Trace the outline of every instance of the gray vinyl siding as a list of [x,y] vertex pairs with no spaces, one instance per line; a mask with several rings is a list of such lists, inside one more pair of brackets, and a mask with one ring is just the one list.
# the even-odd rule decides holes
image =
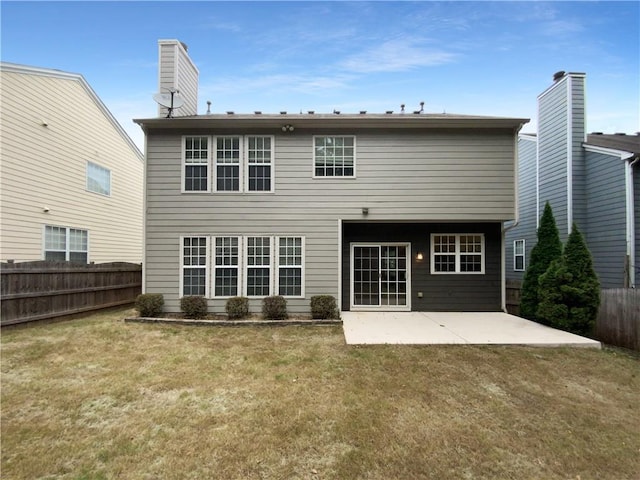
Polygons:
[[585,151],[582,145],[586,139],[585,122],[585,78],[582,76],[572,76],[567,80],[571,82],[570,92],[572,105],[571,112],[571,129],[572,173],[572,191],[573,221],[577,224],[579,228],[584,229],[587,221],[587,209],[586,176]]
[[[346,223],[343,230],[342,267],[342,310],[350,310],[350,244],[369,242],[406,242],[411,244],[411,305],[413,311],[501,311],[501,223],[475,224],[458,223],[436,224],[429,223],[407,224]],[[482,233],[485,239],[485,274],[449,274],[445,275],[431,274],[430,270],[431,234],[453,234]],[[423,252],[424,258],[420,261],[416,259],[416,252]],[[423,294],[422,298],[418,298],[418,292]]]
[[513,244],[515,240],[525,240],[525,268],[528,264],[531,251],[537,241],[537,222],[536,195],[536,156],[537,142],[535,138],[524,138],[520,137],[518,143],[518,194],[519,222],[517,226],[507,231],[505,238],[506,262],[506,278],[523,281],[524,271],[514,271]]
[[567,238],[567,220],[568,210],[567,193],[568,111],[567,84],[567,76],[554,85],[544,94],[539,98],[539,124],[538,147],[539,175],[539,212],[542,213],[546,202],[550,202],[562,241]]
[[619,155],[611,156],[600,153],[586,152],[587,194],[587,201],[588,217],[587,228],[582,230],[594,260],[594,267],[601,283],[601,288],[620,288],[624,286],[625,279],[626,247],[626,202],[625,179],[625,161],[620,159]]
[[[289,299],[290,311],[308,312],[310,296],[321,294],[338,296],[339,220],[363,220],[362,207],[369,208],[368,221],[416,221],[501,222],[514,219],[514,132],[495,133],[466,130],[387,134],[379,131],[360,131],[338,132],[356,135],[356,179],[313,178],[313,135],[329,132],[297,132],[275,136],[275,192],[262,194],[222,193],[198,194],[181,194],[181,135],[215,135],[212,131],[167,132],[148,135],[145,291],[164,294],[167,310],[178,311],[180,264],[180,235],[296,235],[305,236],[305,299]],[[224,311],[224,300],[215,299],[208,301],[211,311]],[[252,310],[259,310],[259,301],[252,301]],[[245,132],[217,132],[223,134],[240,134]]]
[[633,168],[634,206],[633,204],[634,212],[634,216],[635,230],[634,234],[635,246],[635,262],[634,266],[635,276],[635,286],[637,287],[640,282],[640,167],[637,163]]

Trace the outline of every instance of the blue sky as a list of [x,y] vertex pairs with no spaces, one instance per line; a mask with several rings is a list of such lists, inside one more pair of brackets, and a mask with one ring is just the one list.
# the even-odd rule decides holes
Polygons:
[[318,112],[398,111],[402,102],[413,111],[425,100],[425,112],[524,117],[533,120],[523,131],[536,131],[536,96],[551,84],[553,72],[561,70],[587,73],[587,130],[634,133],[640,130],[640,2],[212,2],[21,2],[1,1],[1,57],[3,61],[63,70],[82,74],[141,149],[144,135],[131,119],[153,117],[157,111],[151,95],[157,91],[157,39],[178,39],[189,45],[189,53],[200,70],[199,113],[206,113],[206,100],[212,101],[212,111],[263,112],[314,110]]

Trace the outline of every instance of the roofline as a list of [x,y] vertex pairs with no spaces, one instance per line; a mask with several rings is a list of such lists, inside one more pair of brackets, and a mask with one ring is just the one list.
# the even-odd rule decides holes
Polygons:
[[519,139],[537,142],[538,138],[537,139],[537,134],[533,133],[519,133],[518,135]]
[[67,72],[61,70],[30,66],[6,62],[0,62],[0,71],[4,71],[12,73],[16,73],[36,75],[49,77],[76,81],[80,83],[99,108],[107,118],[114,126],[118,132],[129,145],[142,163],[144,163],[144,156],[140,150],[109,110],[83,76],[77,73]]
[[586,142],[582,144],[586,151],[614,156],[618,157],[623,160],[627,160],[636,157],[636,153],[625,150],[616,149],[608,147],[604,147],[590,144]]
[[450,114],[288,114],[230,114],[216,114],[171,118],[160,118],[134,119],[133,121],[141,126],[144,130],[153,129],[218,128],[275,128],[279,130],[285,125],[290,125],[296,128],[384,128],[389,129],[412,128],[507,128],[519,131],[530,119],[520,118],[470,116]]

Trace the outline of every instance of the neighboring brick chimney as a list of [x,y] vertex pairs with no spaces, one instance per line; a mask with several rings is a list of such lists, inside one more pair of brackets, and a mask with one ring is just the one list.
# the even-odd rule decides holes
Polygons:
[[[187,45],[177,40],[159,40],[159,71],[158,92],[167,94],[172,90],[177,91],[184,102],[182,107],[173,110],[172,115],[174,117],[197,115],[199,71],[187,53]],[[166,117],[168,108],[158,105],[158,116]]]

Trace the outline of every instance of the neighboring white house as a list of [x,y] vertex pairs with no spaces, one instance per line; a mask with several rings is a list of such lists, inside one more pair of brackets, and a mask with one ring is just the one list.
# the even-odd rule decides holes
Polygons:
[[1,153],[0,176],[0,261],[64,260],[82,263],[122,261],[139,263],[142,259],[143,199],[144,158],[142,154],[81,75],[54,70],[0,62],[2,114],[0,124]]
[[136,120],[146,133],[146,179],[144,291],[163,294],[167,311],[179,311],[182,295],[205,295],[211,311],[223,312],[227,298],[239,295],[250,297],[251,310],[258,311],[261,299],[272,294],[286,296],[290,312],[308,312],[311,296],[325,294],[337,297],[341,310],[498,311],[504,308],[504,222],[515,219],[516,136],[526,119],[400,112],[340,114],[300,113],[198,114],[190,99],[197,94],[197,72],[180,41],[160,41],[160,87],[185,92],[184,105],[171,119],[161,110],[158,118]]

